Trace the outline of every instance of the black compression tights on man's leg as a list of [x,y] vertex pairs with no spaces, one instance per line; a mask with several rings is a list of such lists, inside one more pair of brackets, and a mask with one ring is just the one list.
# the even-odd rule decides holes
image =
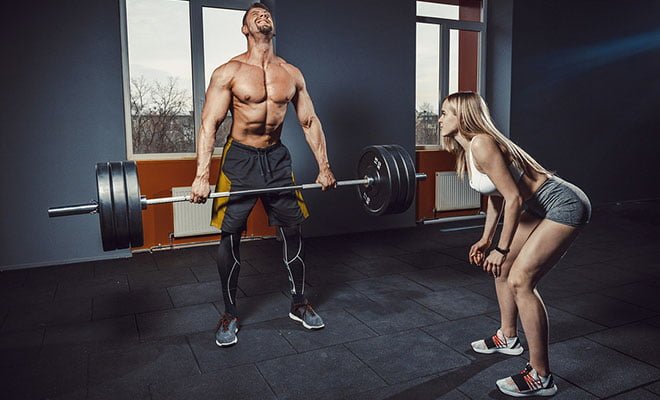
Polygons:
[[305,299],[304,295],[305,283],[304,285],[305,274],[304,251],[300,225],[289,227],[280,227],[280,232],[283,239],[283,257],[291,285],[292,301],[297,304],[303,303]]
[[224,303],[226,312],[237,317],[236,299],[237,283],[240,270],[240,255],[239,250],[241,233],[222,233],[221,239],[218,252],[217,265],[221,284]]

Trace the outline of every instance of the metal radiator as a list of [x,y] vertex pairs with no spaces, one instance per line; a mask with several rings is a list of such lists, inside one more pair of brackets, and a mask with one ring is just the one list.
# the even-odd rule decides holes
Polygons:
[[[210,225],[213,201],[210,199],[204,204],[194,204],[187,202],[179,202],[173,203],[174,237],[184,237],[213,234],[219,234],[220,230]],[[172,187],[172,196],[184,196],[189,195],[191,191],[191,187]],[[211,185],[212,192],[216,188]]]
[[466,176],[465,180],[461,180],[455,172],[436,172],[436,183],[435,206],[435,211],[443,211],[473,209],[480,207],[480,194],[470,187]]

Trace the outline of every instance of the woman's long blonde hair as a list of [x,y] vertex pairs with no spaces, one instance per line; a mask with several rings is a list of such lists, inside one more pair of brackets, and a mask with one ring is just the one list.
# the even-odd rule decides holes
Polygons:
[[[488,134],[495,140],[505,155],[510,155],[515,166],[526,172],[535,171],[544,174],[550,173],[527,153],[499,131],[495,126],[491,118],[488,106],[480,95],[474,92],[456,92],[444,98],[449,108],[457,115],[459,133],[470,140],[478,134]],[[463,177],[466,170],[466,162],[465,149],[452,137],[442,137],[443,148],[456,156],[456,171],[459,176]]]

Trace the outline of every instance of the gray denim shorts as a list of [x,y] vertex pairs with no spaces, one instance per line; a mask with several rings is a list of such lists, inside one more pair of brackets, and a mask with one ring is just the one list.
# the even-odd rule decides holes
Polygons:
[[556,176],[551,176],[537,191],[532,197],[525,201],[524,206],[524,210],[540,218],[545,218],[566,225],[577,227],[585,225],[589,222],[591,215],[591,204],[585,193],[578,187]]

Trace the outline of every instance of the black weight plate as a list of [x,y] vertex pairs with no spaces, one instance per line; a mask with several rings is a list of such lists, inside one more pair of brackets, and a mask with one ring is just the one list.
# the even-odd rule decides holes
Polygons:
[[126,189],[128,209],[128,218],[130,242],[130,247],[138,247],[144,244],[143,234],[142,215],[141,198],[138,175],[136,165],[134,161],[123,161],[122,164]]
[[113,213],[115,228],[115,243],[117,249],[122,249],[130,247],[130,239],[128,213],[128,201],[123,168],[121,162],[109,162],[110,169],[111,181],[112,185]]
[[396,167],[394,170],[396,174],[393,173],[393,181],[396,180],[399,182],[398,196],[391,202],[389,213],[400,213],[406,210],[405,205],[405,201],[408,194],[408,178],[406,174],[406,165],[399,152],[399,148],[395,145],[383,145],[391,155],[392,160]]
[[415,163],[410,155],[402,146],[398,145],[393,145],[391,146],[397,149],[405,166],[405,174],[407,178],[408,183],[407,194],[404,200],[402,207],[402,211],[407,210],[412,204],[416,194],[416,190],[417,184]]
[[382,148],[378,146],[368,146],[363,149],[357,165],[357,173],[358,179],[369,177],[375,180],[370,186],[358,185],[357,188],[360,199],[366,211],[372,215],[381,215],[386,212],[391,200],[392,190],[391,174],[390,167],[385,159],[384,153]]
[[108,163],[97,163],[96,168],[97,187],[98,207],[102,244],[104,251],[116,250],[115,229],[113,216],[112,195],[112,189],[110,173],[110,169]]
[[399,201],[401,184],[400,179],[400,173],[396,159],[392,152],[389,151],[386,146],[378,145],[377,147],[382,151],[383,158],[388,165],[390,173],[391,190],[389,203],[387,208],[383,214],[392,214],[397,212]]

